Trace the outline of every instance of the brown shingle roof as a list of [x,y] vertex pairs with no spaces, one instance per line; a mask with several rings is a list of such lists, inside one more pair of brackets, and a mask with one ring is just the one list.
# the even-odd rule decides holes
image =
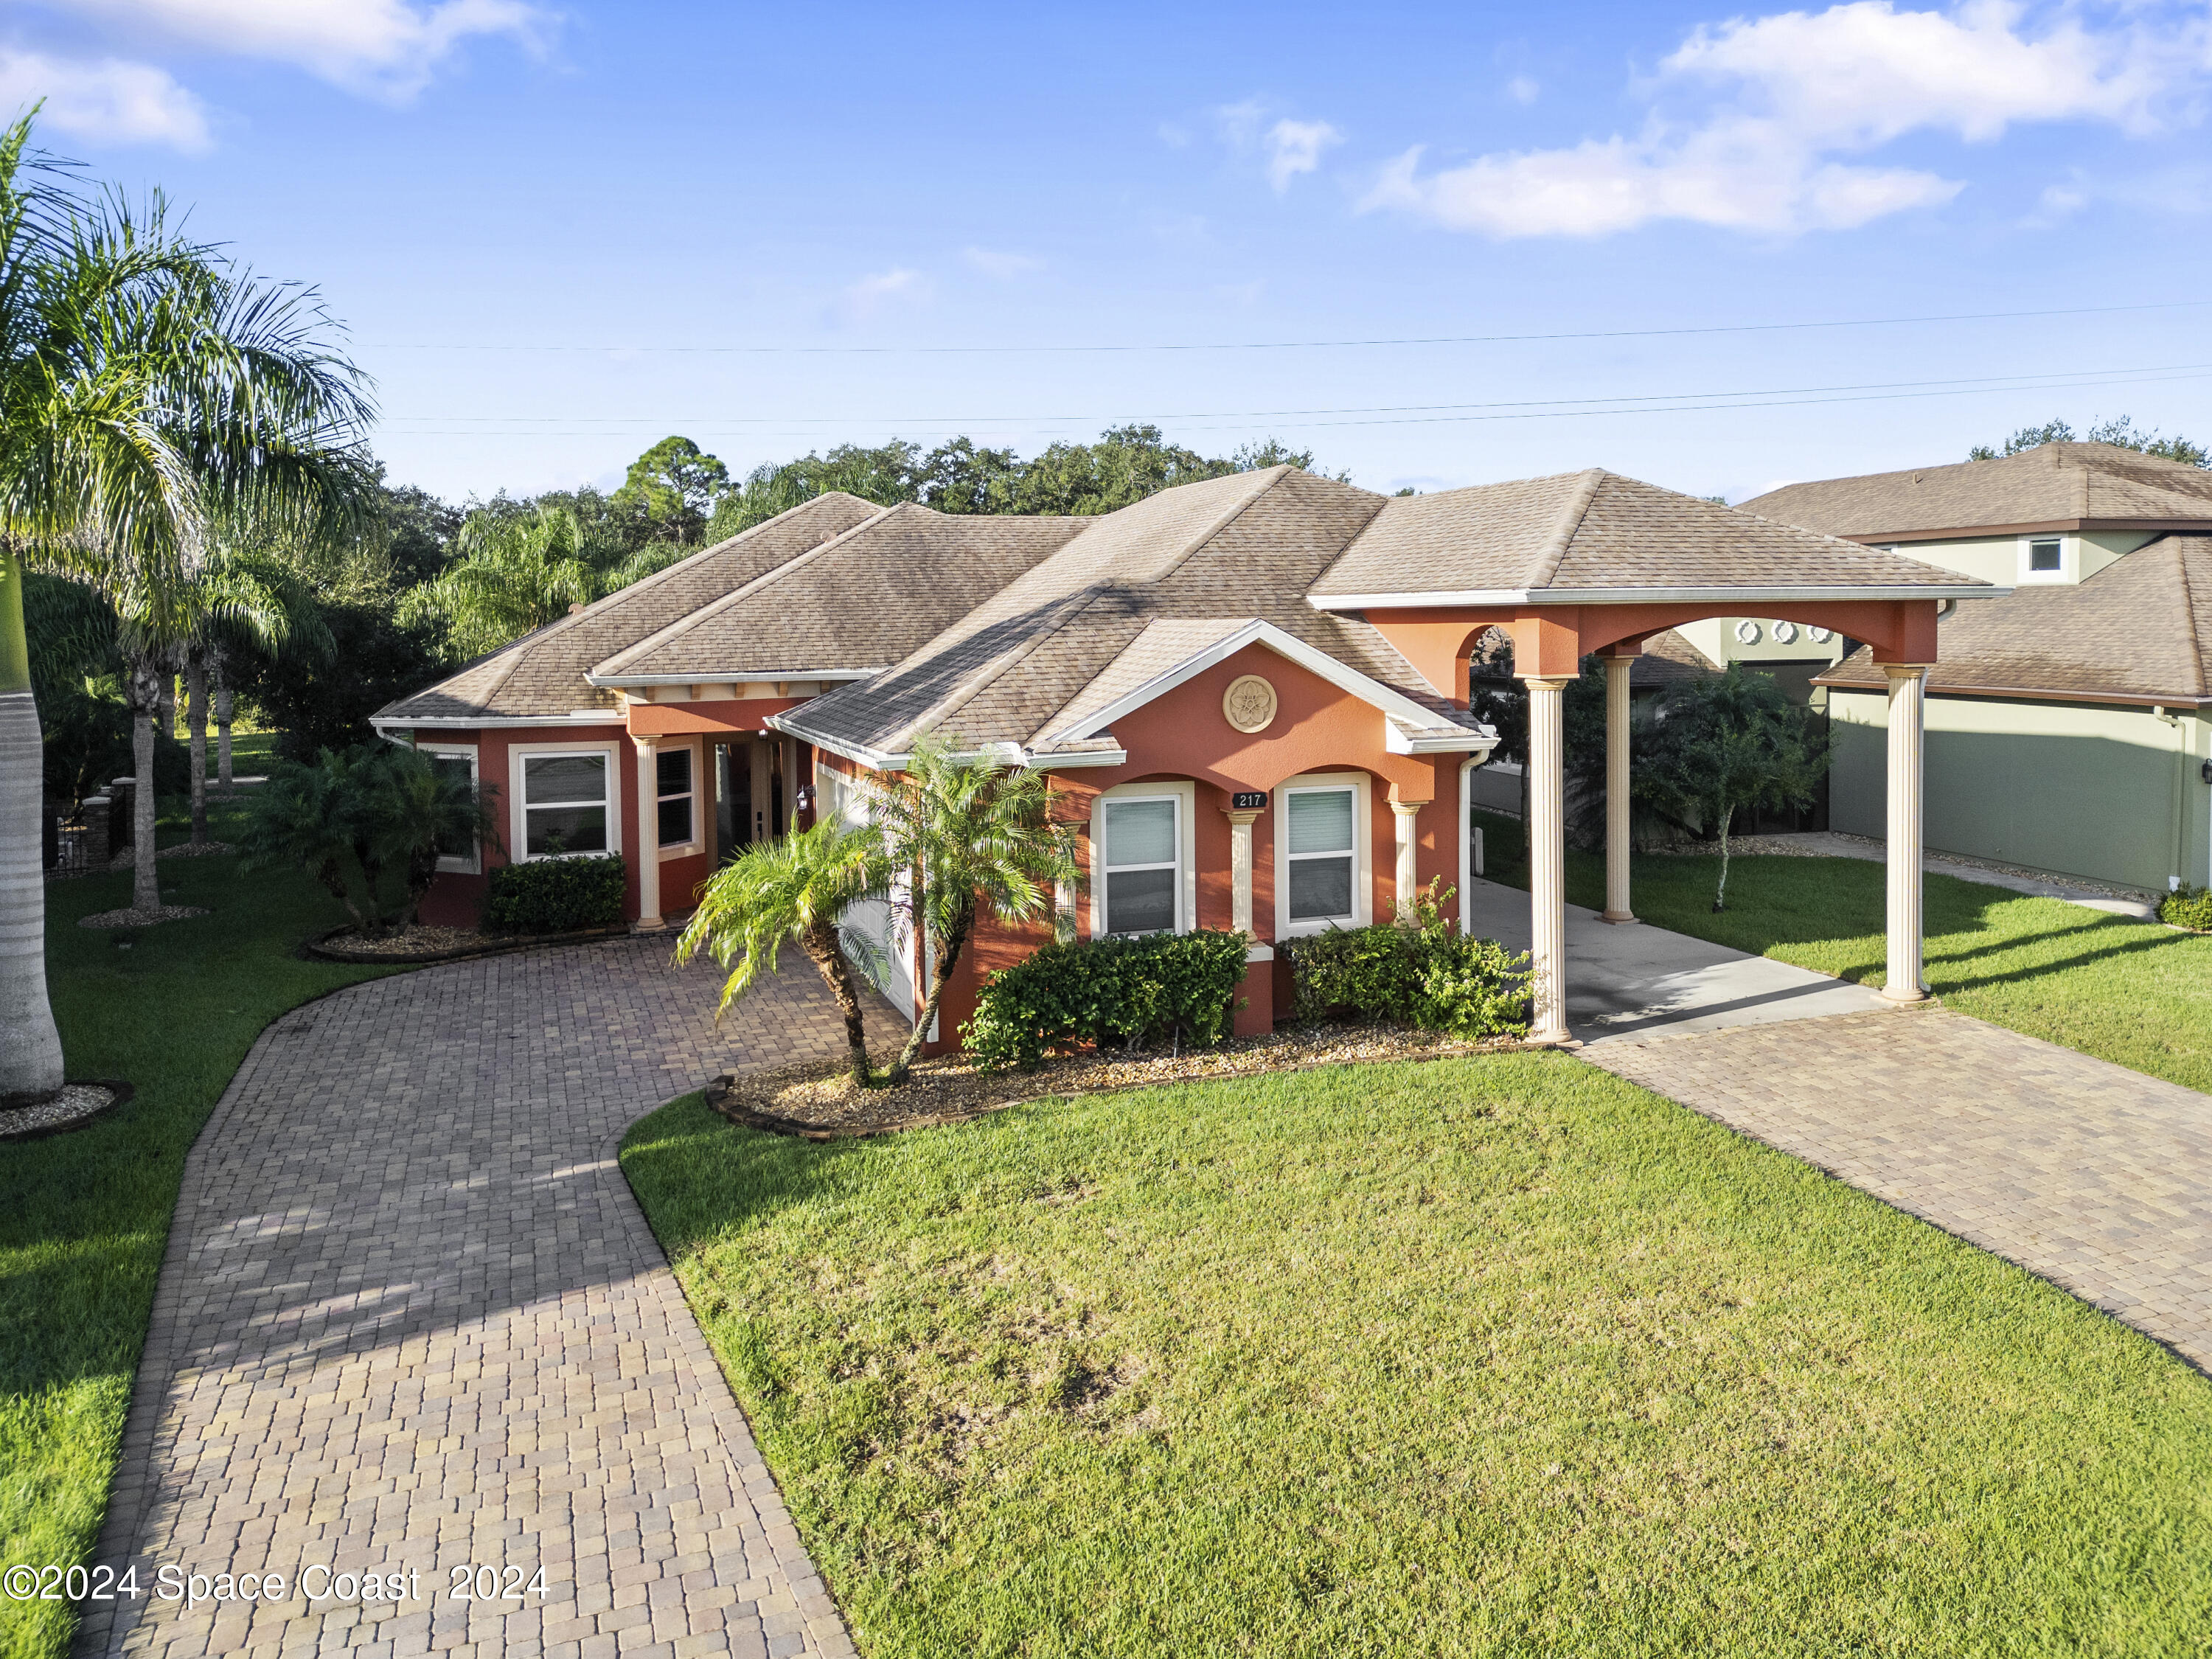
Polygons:
[[[2171,535],[2128,554],[2079,584],[2022,587],[2009,597],[1961,606],[1939,626],[1939,659],[1929,676],[1930,690],[2006,691],[2092,699],[2105,697],[2185,703],[2212,699],[2212,535]],[[1870,687],[1885,684],[1885,675],[1863,649],[1816,682],[1832,686]]]
[[565,716],[576,710],[603,708],[615,719],[615,695],[586,681],[586,672],[609,655],[880,513],[879,507],[841,491],[821,495],[524,636],[424,690],[395,701],[374,717],[380,723]]
[[1314,586],[1316,599],[1340,601],[1363,595],[1797,589],[1958,590],[1988,586],[1969,577],[1597,469],[1584,472],[1390,500]]
[[2007,458],[1788,485],[1743,504],[1746,510],[1837,536],[1875,539],[1948,531],[2107,522],[2158,525],[2212,519],[2212,472],[2111,445],[2063,441],[2044,445]]
[[915,504],[901,504],[755,580],[597,665],[594,678],[615,684],[665,683],[747,674],[801,678],[811,671],[878,669],[902,659],[1062,546],[1095,520],[1060,517],[949,516]]
[[1129,689],[1243,623],[1261,619],[1432,711],[1438,725],[1465,724],[1468,717],[1429,690],[1403,658],[1365,621],[1316,611],[1304,602],[1308,586],[1380,508],[1384,497],[1292,469],[1279,468],[1169,490],[1102,520],[978,611],[884,675],[830,692],[779,721],[792,731],[855,748],[902,753],[922,731],[939,730],[966,743],[1032,744],[1113,699],[1099,693],[1101,681]]

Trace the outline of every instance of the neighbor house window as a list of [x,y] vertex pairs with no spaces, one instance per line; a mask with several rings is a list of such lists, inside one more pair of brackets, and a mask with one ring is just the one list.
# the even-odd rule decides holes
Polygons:
[[1177,930],[1179,899],[1182,886],[1180,800],[1176,795],[1112,799],[1103,804],[1104,930],[1110,933],[1138,933]]
[[663,848],[687,845],[695,840],[695,792],[693,752],[689,747],[660,749],[656,751],[658,810],[658,845]]
[[1293,925],[1334,922],[1349,925],[1355,918],[1354,894],[1357,860],[1356,791],[1348,786],[1286,790],[1285,799],[1288,915]]
[[[421,750],[441,779],[450,778],[465,784],[473,796],[477,788],[477,754],[473,749],[440,749],[423,746]],[[438,843],[438,870],[476,874],[481,868],[479,845],[474,838],[441,838]]]
[[2031,571],[2039,573],[2057,573],[2062,571],[2062,542],[2057,538],[2037,538],[2029,542],[2029,568]]
[[525,755],[522,759],[522,809],[526,859],[578,854],[603,854],[611,850],[612,763],[607,750]]

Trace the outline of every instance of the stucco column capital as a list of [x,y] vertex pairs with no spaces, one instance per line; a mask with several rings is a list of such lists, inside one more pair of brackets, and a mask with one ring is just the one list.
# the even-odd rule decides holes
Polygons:
[[1222,808],[1224,816],[1232,826],[1248,826],[1256,821],[1264,809]]
[[1394,798],[1388,802],[1393,812],[1402,817],[1411,817],[1432,803],[1427,799],[1399,799]]

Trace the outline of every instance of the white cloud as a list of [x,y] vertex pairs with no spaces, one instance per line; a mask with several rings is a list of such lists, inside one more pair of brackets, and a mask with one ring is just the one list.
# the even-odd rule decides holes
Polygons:
[[441,63],[468,38],[505,36],[533,51],[540,50],[553,28],[550,14],[522,0],[447,0],[423,7],[401,0],[79,0],[80,8],[121,26],[137,40],[150,33],[198,49],[289,64],[348,89],[403,100],[421,89]]
[[848,285],[840,294],[834,310],[838,317],[847,322],[868,321],[897,300],[921,298],[927,292],[927,284],[921,271],[899,266],[887,271],[866,276]]
[[2155,28],[2139,20],[2097,33],[2069,14],[2033,33],[2009,0],[1971,0],[1951,12],[1899,11],[1887,0],[1856,0],[1815,14],[1799,11],[1700,27],[1663,62],[1648,89],[1656,99],[1723,95],[1685,120],[1656,107],[1637,137],[1590,140],[1568,149],[1493,155],[1424,175],[1417,147],[1385,168],[1366,205],[1407,210],[1449,227],[1499,236],[1601,235],[1666,218],[1766,233],[1850,228],[1898,211],[1948,202],[1964,185],[1919,169],[1869,165],[1851,159],[1914,131],[1948,132],[1966,142],[1990,142],[2021,122],[2095,119],[2140,134],[2158,125],[2158,102],[2204,65],[2206,28],[2200,20]]
[[1516,103],[1525,106],[1533,104],[1540,95],[1540,88],[1538,82],[1526,76],[1515,76],[1507,84],[1505,89],[1507,96]]
[[1279,195],[1285,191],[1295,176],[1316,171],[1321,154],[1325,149],[1341,142],[1341,134],[1331,125],[1323,121],[1301,122],[1285,118],[1278,120],[1267,131],[1266,141],[1268,154],[1267,173],[1271,185]]
[[1030,255],[970,246],[963,250],[963,258],[970,267],[984,276],[1000,281],[1008,281],[1043,270],[1044,260]]
[[113,58],[72,62],[37,53],[0,48],[0,116],[8,118],[43,100],[40,120],[67,135],[104,143],[161,143],[189,152],[207,148],[210,136],[205,112],[198,100],[158,67]]

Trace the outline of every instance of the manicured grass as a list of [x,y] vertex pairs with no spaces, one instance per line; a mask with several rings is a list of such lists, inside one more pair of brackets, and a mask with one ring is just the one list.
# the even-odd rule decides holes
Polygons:
[[[2185,935],[2166,927],[1937,874],[1924,877],[1925,969],[1929,985],[1949,1007],[2198,1090],[2212,1091],[2212,936]],[[1717,857],[1637,857],[1632,863],[1633,908],[1648,923],[1873,986],[1886,982],[1885,866],[1864,860],[1769,855],[1731,859],[1726,911],[1711,911],[1719,862]],[[1482,813],[1489,878],[1525,888],[1518,822]],[[1603,859],[1569,849],[1567,896],[1571,903],[1602,908]]]
[[[288,954],[301,940],[343,920],[335,903],[303,878],[280,872],[242,877],[234,858],[167,860],[160,866],[165,897],[210,908],[213,914],[138,932],[132,949],[118,950],[113,933],[75,927],[76,917],[129,904],[131,877],[122,872],[47,884],[48,959],[53,1000],[72,1078],[127,1078],[138,1094],[117,1116],[73,1134],[0,1147],[0,1565],[85,1560],[96,1539],[186,1151],[259,1031],[270,1020],[317,994],[383,971],[299,960]],[[64,1653],[72,1622],[64,1603],[0,1600],[0,1654],[23,1659]]]
[[1571,1057],[1518,1055],[1204,1084],[1015,1109],[967,1125],[824,1146],[735,1130],[690,1097],[643,1121],[622,1159],[750,1419],[805,1538],[870,1657],[1100,1655],[2201,1655],[2212,1622],[2212,1383],[2056,1288]]

